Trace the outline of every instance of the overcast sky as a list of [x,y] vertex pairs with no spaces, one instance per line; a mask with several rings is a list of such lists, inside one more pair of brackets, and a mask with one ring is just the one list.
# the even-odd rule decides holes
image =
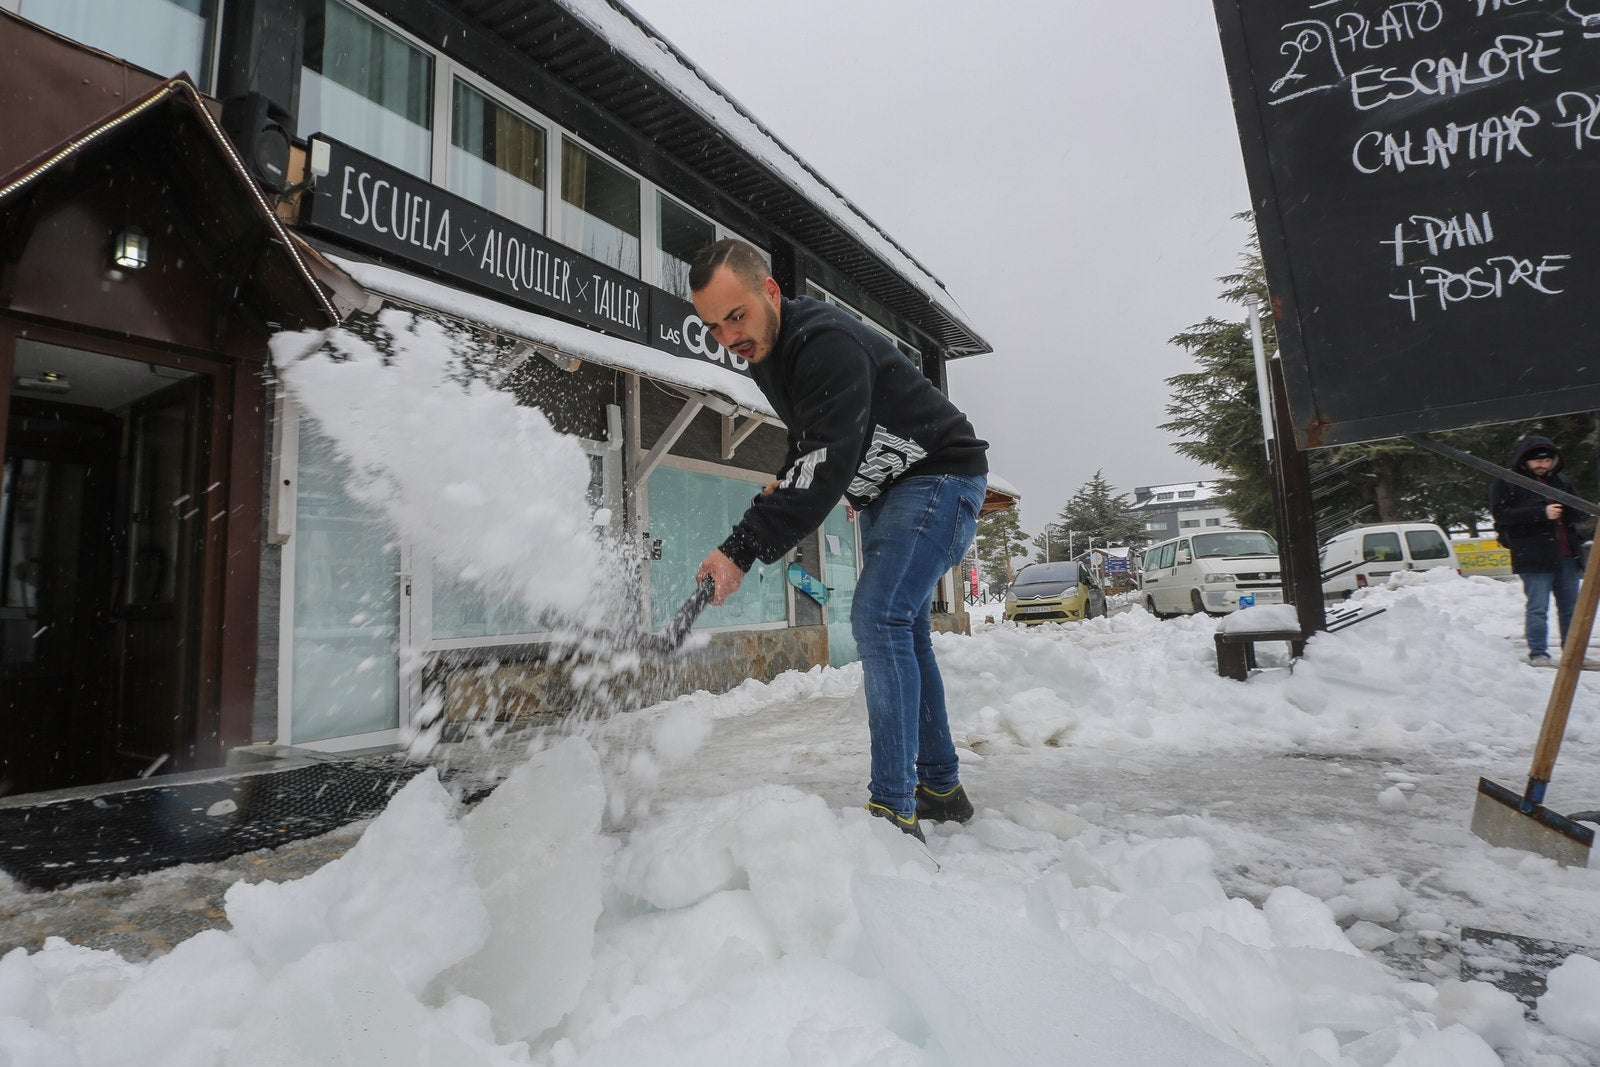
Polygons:
[[1133,487],[1214,475],[1174,451],[1165,431],[1166,378],[1193,367],[1166,339],[1210,315],[1242,318],[1243,311],[1218,301],[1216,277],[1235,270],[1247,230],[1230,217],[1250,205],[1211,5],[1200,0],[1156,0],[1135,4],[1087,0],[1007,0],[999,5],[946,0],[626,0],[641,15],[940,278],[995,352],[951,364],[951,393],[991,445],[990,466],[1023,492],[1022,526],[1034,534],[1098,468],[1130,499]]

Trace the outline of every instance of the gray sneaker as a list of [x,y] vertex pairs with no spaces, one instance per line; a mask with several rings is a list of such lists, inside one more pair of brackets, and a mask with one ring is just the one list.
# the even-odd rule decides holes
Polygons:
[[1530,653],[1528,657],[1529,664],[1536,667],[1554,667],[1555,663],[1549,655],[1545,653]]

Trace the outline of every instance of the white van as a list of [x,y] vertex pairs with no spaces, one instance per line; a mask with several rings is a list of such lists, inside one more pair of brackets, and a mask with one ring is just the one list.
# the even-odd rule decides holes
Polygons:
[[1228,614],[1238,609],[1240,596],[1253,596],[1256,604],[1281,603],[1283,599],[1277,543],[1266,531],[1226,529],[1192,534],[1159,543],[1145,550],[1141,582],[1146,610],[1159,619],[1186,613]]
[[1399,523],[1356,527],[1342,532],[1329,540],[1320,551],[1319,564],[1322,574],[1341,567],[1350,568],[1323,582],[1324,599],[1328,601],[1346,599],[1358,589],[1381,584],[1390,576],[1400,571],[1449,567],[1460,571],[1460,564],[1453,547],[1442,529],[1436,525],[1424,523]]

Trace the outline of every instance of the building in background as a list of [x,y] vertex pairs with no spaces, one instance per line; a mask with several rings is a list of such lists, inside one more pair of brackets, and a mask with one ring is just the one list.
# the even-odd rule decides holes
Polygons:
[[1203,532],[1207,529],[1231,527],[1235,524],[1230,514],[1215,503],[1216,481],[1194,481],[1188,482],[1136,487],[1130,510],[1142,525],[1147,545],[1190,532]]
[[[948,361],[990,351],[936,277],[627,8],[609,0],[0,0],[0,105],[8,116],[0,162],[0,423],[6,479],[0,546],[0,731],[0,795],[219,765],[240,749],[273,745],[345,750],[387,744],[425,704],[453,717],[566,709],[573,695],[536,624],[446,573],[350,495],[330,441],[272,379],[266,340],[278,329],[360,324],[394,306],[476,333],[506,389],[581,440],[591,459],[590,506],[608,509],[616,534],[643,546],[640,628],[658,628],[691,584],[693,569],[782,462],[785,432],[737,360],[710,340],[687,300],[687,259],[707,242],[736,235],[764,250],[785,293],[828,299],[886,335],[944,389]],[[794,594],[777,563],[746,583],[735,601],[704,618],[711,647],[673,677],[643,675],[630,693],[637,700],[855,658],[847,618],[858,558],[854,516],[844,505],[792,555],[833,589],[826,607]],[[954,577],[939,593],[940,626],[965,624]],[[1002,487],[987,507],[1014,501]]]

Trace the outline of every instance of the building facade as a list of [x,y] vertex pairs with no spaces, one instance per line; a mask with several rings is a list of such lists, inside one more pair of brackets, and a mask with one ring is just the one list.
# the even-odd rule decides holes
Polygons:
[[1136,487],[1130,509],[1142,525],[1148,545],[1191,532],[1203,532],[1207,529],[1230,527],[1235,524],[1231,515],[1214,501],[1217,483],[1213,481],[1190,482]]
[[[538,624],[449,573],[351,493],[339,450],[272,370],[267,341],[282,329],[366,328],[391,307],[470,333],[486,355],[485,375],[580,441],[590,460],[589,507],[640,555],[636,627],[660,628],[692,582],[693,569],[782,462],[786,432],[737,360],[710,340],[687,299],[687,260],[707,242],[736,235],[764,250],[785,293],[832,301],[891,339],[942,389],[947,361],[990,351],[934,277],[625,6],[601,0],[0,0],[0,100],[17,131],[0,149],[0,419],[6,479],[0,536],[0,713],[17,744],[0,753],[0,795],[219,765],[240,749],[281,746],[347,750],[391,743],[419,713],[460,719],[568,709],[581,697]],[[833,589],[826,606],[794,593],[779,563],[753,574],[736,599],[702,618],[711,644],[670,675],[642,668],[626,689],[635,701],[853,658],[847,613],[857,565],[855,517],[843,504],[791,557]],[[947,579],[939,625],[961,627],[962,599]]]

